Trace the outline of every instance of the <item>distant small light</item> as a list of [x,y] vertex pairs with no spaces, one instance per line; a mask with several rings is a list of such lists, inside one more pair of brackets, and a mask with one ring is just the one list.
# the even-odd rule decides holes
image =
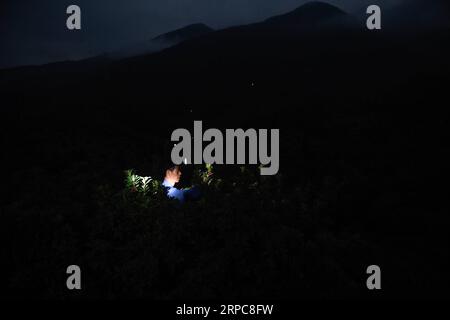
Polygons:
[[187,164],[187,158],[184,158],[183,161],[186,166]]

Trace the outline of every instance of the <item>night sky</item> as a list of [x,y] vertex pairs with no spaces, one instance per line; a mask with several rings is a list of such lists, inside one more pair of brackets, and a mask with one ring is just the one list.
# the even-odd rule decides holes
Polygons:
[[[119,49],[138,42],[145,41],[162,33],[193,23],[204,23],[216,29],[234,25],[255,22],[277,14],[287,12],[309,1],[303,0],[135,0],[131,1],[113,0],[2,0],[0,15],[0,27],[1,31],[0,46],[2,48],[0,56],[0,68],[22,65],[39,64],[56,61],[84,58]],[[70,31],[66,29],[66,8],[71,4],[80,5],[82,12],[82,31]],[[364,7],[375,2],[370,0],[331,0],[326,2],[332,3],[351,13],[364,12]],[[377,0],[377,4],[384,4],[388,7],[402,0]]]

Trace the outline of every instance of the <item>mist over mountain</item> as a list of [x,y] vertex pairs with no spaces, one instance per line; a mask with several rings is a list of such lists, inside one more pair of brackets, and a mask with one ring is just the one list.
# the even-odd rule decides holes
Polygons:
[[213,29],[201,23],[197,23],[186,26],[157,36],[150,40],[138,43],[125,47],[120,50],[109,53],[108,56],[114,59],[118,59],[132,56],[146,54],[159,51],[175,45],[179,43],[214,31]]

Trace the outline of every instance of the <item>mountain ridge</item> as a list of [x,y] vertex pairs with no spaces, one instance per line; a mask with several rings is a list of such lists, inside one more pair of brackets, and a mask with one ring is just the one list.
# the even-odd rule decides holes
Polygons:
[[204,23],[196,23],[194,24],[190,24],[186,26],[164,33],[157,36],[151,39],[151,41],[163,41],[178,42],[182,41],[208,33],[215,31]]
[[299,23],[303,24],[310,23],[318,23],[318,22],[339,17],[343,17],[349,15],[341,9],[331,4],[319,1],[312,1],[307,3],[306,3],[289,12],[266,19],[261,23],[280,24],[290,24]]

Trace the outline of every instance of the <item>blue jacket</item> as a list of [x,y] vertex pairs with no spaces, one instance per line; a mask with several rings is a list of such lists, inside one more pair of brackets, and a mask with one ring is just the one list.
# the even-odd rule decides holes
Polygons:
[[164,180],[162,184],[166,189],[167,191],[167,195],[169,198],[173,198],[178,200],[182,203],[186,201],[187,200],[196,200],[200,197],[201,193],[199,188],[195,186],[191,188],[187,189],[181,189],[175,188],[173,184],[170,183],[166,180]]

